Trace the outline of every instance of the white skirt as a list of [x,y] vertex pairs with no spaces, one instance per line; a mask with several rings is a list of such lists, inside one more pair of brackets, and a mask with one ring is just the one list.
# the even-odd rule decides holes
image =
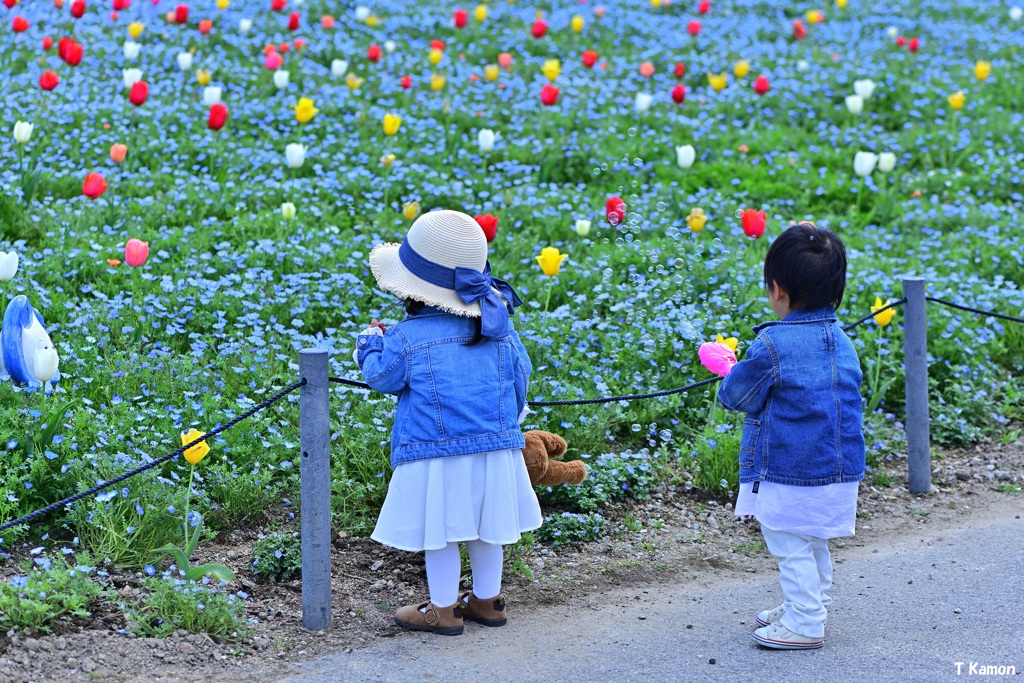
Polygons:
[[520,449],[504,449],[484,453],[413,461],[397,466],[390,481],[387,495],[371,538],[385,545],[408,551],[437,550],[452,542],[475,540],[504,545],[518,541],[522,533],[539,528],[543,522],[540,507]]
[[740,484],[734,514],[744,519],[752,517],[769,529],[827,539],[851,536],[855,535],[856,511],[859,482],[835,483],[822,486],[792,486],[760,481],[758,493],[753,493],[753,482]]

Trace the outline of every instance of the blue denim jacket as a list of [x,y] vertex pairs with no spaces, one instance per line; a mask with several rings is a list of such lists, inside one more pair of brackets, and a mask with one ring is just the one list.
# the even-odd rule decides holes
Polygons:
[[854,346],[838,324],[833,309],[795,309],[784,320],[765,323],[753,328],[758,335],[747,351],[745,359],[736,364],[722,382],[718,398],[726,408],[749,413],[744,421],[740,452],[740,482],[765,481],[788,485],[821,486],[833,483],[860,481],[864,476],[865,446],[862,430],[862,400],[859,391],[862,374]]
[[376,391],[397,395],[398,401],[392,432],[391,465],[429,458],[471,454],[524,446],[524,438],[518,424],[518,418],[526,403],[528,379],[532,371],[532,364],[510,320],[510,335],[496,341],[483,339],[474,345],[470,344],[476,332],[476,319],[447,313],[434,307],[425,307],[420,312],[387,329],[385,336],[359,335],[357,360],[366,382]]

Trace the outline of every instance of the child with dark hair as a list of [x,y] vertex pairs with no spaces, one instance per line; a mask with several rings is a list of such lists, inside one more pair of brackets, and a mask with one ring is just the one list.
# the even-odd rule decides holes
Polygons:
[[844,297],[847,258],[842,241],[830,231],[805,221],[784,231],[769,248],[763,268],[769,303],[780,319],[755,326],[756,337],[742,361],[724,364],[719,399],[726,408],[746,413],[740,448],[740,486],[734,514],[759,520],[768,549],[778,560],[784,603],[758,614],[753,639],[762,646],[780,649],[808,649],[822,647],[832,576],[828,539],[854,535],[858,485],[864,474],[865,448],[862,430],[861,370],[855,348],[838,323],[835,312]]

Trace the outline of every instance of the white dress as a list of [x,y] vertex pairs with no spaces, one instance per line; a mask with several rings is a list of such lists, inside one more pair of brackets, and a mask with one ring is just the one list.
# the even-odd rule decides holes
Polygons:
[[753,482],[740,484],[734,514],[742,519],[755,518],[764,526],[773,530],[827,539],[855,535],[856,505],[860,482],[835,483],[823,486],[793,486],[760,481],[757,494],[753,492]]
[[542,523],[541,511],[520,449],[504,449],[489,452],[459,456],[431,458],[397,465],[390,482],[387,495],[371,538],[385,545],[408,551],[437,550],[452,542],[480,539],[485,542],[504,545],[518,541],[522,533],[539,528]]

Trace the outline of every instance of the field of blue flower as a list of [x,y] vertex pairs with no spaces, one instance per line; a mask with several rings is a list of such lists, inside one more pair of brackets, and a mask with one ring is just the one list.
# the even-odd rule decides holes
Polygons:
[[[1019,11],[996,2],[920,0],[812,2],[766,0],[551,2],[492,1],[476,7],[431,1],[369,5],[316,0],[88,1],[55,0],[6,1],[0,57],[5,84],[0,130],[13,132],[0,147],[0,250],[20,257],[13,278],[0,282],[2,304],[23,293],[42,315],[61,360],[52,395],[0,382],[0,523],[138,466],[173,449],[189,427],[207,432],[296,379],[299,348],[329,348],[332,375],[359,379],[350,355],[357,334],[373,316],[394,322],[400,311],[375,285],[365,259],[379,241],[399,241],[417,213],[445,207],[498,218],[490,262],[527,302],[514,319],[535,364],[532,401],[597,397],[672,388],[709,376],[696,359],[697,346],[720,335],[749,342],[753,325],[770,317],[759,274],[769,241],[793,221],[810,218],[838,232],[850,251],[850,279],[840,317],[850,321],[901,295],[901,275],[925,276],[931,294],[1011,315],[1024,311],[1020,210],[1024,201],[1024,27]],[[153,548],[180,541],[187,506],[204,516],[206,535],[241,524],[289,524],[298,494],[296,394],[210,442],[211,452],[195,469],[178,458],[29,527],[4,533],[6,548],[28,536],[51,557],[76,547],[124,568],[148,565]],[[654,400],[537,410],[524,426],[560,432],[596,475],[587,496],[543,491],[553,509],[586,511],[664,478],[724,494],[735,485],[736,420],[712,411],[713,388]],[[929,312],[933,438],[945,443],[976,440],[1024,412],[1024,329],[934,306]],[[336,528],[367,534],[386,489],[392,399],[340,386],[332,402],[332,488]],[[872,464],[902,454],[902,315],[852,332],[865,371],[866,429]],[[547,246],[567,255],[554,277],[545,275],[536,259]]]

